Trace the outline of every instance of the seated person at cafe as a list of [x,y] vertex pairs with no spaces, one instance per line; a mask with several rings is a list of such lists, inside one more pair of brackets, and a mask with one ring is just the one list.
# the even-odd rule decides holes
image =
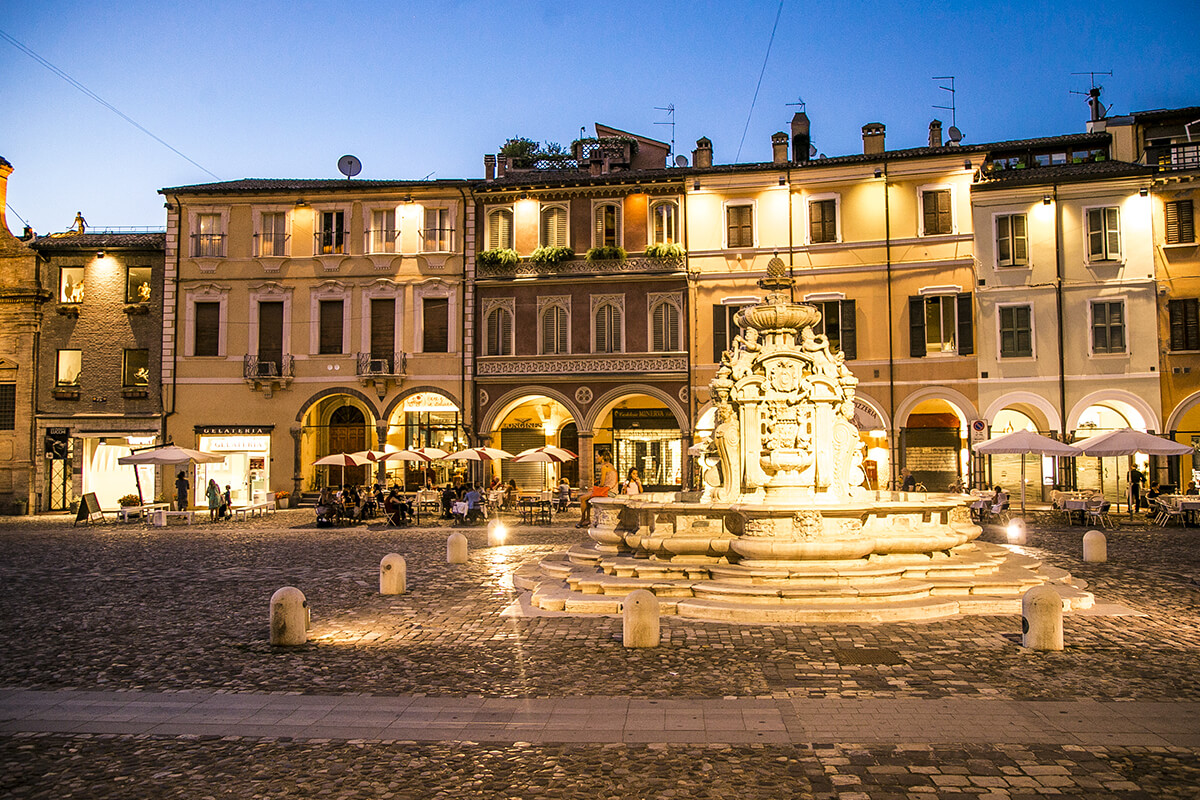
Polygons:
[[1185,492],[1186,495],[1192,495],[1192,496],[1200,494],[1200,482],[1194,480],[1189,483]]
[[443,489],[441,497],[442,519],[453,519],[452,510],[453,503],[457,500],[457,493],[453,483],[447,483]]
[[509,483],[504,488],[503,506],[507,509],[512,509],[517,506],[519,493],[515,479],[510,479]]
[[465,518],[465,522],[469,523],[483,519],[483,514],[482,503],[483,497],[481,491],[472,484],[468,483],[466,492],[464,498],[467,504],[467,512]]
[[1002,513],[1008,501],[1008,497],[998,484],[996,485],[992,496],[989,501],[991,514],[998,515]]
[[384,501],[384,507],[387,517],[392,524],[399,525],[407,525],[411,520],[413,513],[411,502],[400,494],[398,486],[393,486]]
[[337,516],[337,512],[335,506],[336,502],[333,493],[329,487],[324,487],[321,491],[316,504],[316,516],[318,525],[331,525]]

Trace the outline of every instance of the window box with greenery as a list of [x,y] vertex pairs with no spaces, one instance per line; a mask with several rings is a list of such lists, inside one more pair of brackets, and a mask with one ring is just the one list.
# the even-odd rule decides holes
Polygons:
[[529,259],[531,263],[544,266],[553,266],[575,258],[575,253],[570,247],[560,246],[542,246],[533,251]]
[[609,261],[623,262],[627,259],[628,255],[624,248],[617,246],[604,246],[590,248],[585,255],[588,262]]
[[653,244],[647,247],[644,254],[646,258],[667,264],[681,263],[685,255],[685,251],[683,247],[675,242],[671,244]]
[[477,263],[480,267],[514,271],[520,260],[516,251],[509,248],[493,248],[479,253],[477,257]]

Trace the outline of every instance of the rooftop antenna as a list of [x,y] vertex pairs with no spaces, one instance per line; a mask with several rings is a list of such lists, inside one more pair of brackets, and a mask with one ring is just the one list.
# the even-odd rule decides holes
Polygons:
[[660,125],[669,125],[671,134],[670,141],[670,149],[668,155],[668,160],[674,152],[675,142],[675,122],[674,118],[675,108],[673,103],[669,103],[667,107],[655,107],[655,110],[664,111],[668,118],[666,121],[657,121],[653,124]]
[[[788,107],[798,107],[799,113],[806,113],[806,103],[799,95],[795,103],[790,103],[784,104]],[[809,141],[808,157],[811,159],[817,157],[818,153],[817,147],[816,147],[810,136]]]
[[949,101],[950,105],[933,105],[934,108],[951,111],[951,127],[956,130],[956,101],[955,76],[935,76],[931,79],[939,81],[949,81],[951,85],[947,86],[941,85],[939,89],[949,92],[950,97]]
[[1091,121],[1096,122],[1104,118],[1108,109],[1099,101],[1104,86],[1096,84],[1096,75],[1112,76],[1114,72],[1110,70],[1105,72],[1095,71],[1073,72],[1072,75],[1088,75],[1090,79],[1090,89],[1086,92],[1071,90],[1069,93],[1088,97],[1088,104],[1091,110]]
[[806,112],[806,102],[800,97],[798,95],[797,102],[793,103],[787,103],[786,105],[790,107],[798,107],[800,112]]

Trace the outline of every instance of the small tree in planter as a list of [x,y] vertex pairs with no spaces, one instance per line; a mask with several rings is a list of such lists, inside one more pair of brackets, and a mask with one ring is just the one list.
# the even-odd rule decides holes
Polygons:
[[494,268],[509,271],[515,270],[520,258],[515,250],[508,248],[495,248],[478,253],[476,265],[486,268]]
[[568,247],[543,246],[538,248],[531,254],[529,259],[531,263],[546,266],[552,266],[573,259],[575,255],[574,251]]
[[593,247],[587,251],[586,258],[588,262],[604,261],[608,260],[613,261],[624,262],[627,258],[627,253],[622,247],[616,246],[603,246],[601,247]]

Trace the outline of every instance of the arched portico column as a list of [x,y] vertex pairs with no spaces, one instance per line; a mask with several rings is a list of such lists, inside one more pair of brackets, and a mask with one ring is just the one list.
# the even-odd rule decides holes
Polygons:
[[590,430],[578,430],[579,443],[580,489],[590,489],[592,485],[592,477],[594,472],[593,457],[593,444],[594,432]]
[[294,425],[289,428],[289,432],[293,440],[293,485],[292,494],[296,499],[293,504],[298,503],[301,490],[302,479],[301,464],[301,457],[302,449],[301,445],[302,429],[301,425]]

